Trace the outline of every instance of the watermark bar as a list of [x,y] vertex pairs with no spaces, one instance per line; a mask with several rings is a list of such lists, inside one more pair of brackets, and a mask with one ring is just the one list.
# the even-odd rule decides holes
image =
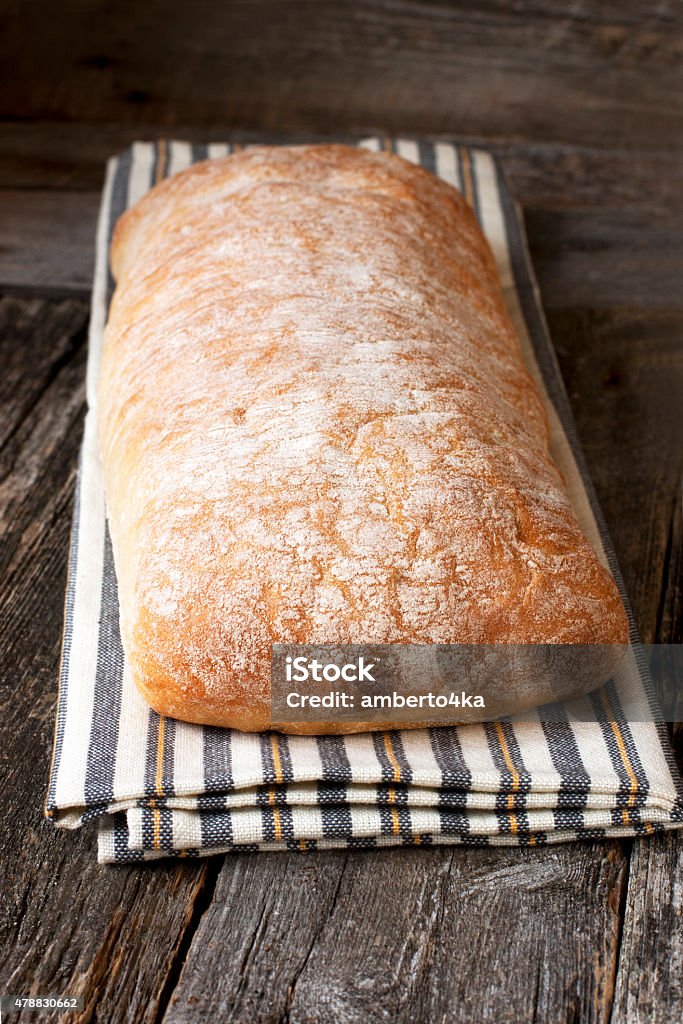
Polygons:
[[519,720],[532,713],[535,721],[580,720],[607,720],[617,716],[633,721],[674,721],[681,717],[680,696],[683,692],[683,649],[681,645],[655,645],[473,644],[424,645],[416,644],[277,644],[272,647],[271,674],[272,721],[276,727],[295,723],[386,726],[463,724],[512,718]]

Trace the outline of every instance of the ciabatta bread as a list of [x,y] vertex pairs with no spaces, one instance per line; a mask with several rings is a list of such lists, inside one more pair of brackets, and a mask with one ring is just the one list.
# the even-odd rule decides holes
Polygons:
[[[203,162],[157,185],[117,223],[110,260],[117,285],[107,326],[99,396],[99,426],[109,520],[118,581],[123,645],[136,683],[156,710],[181,719],[256,731],[270,727],[270,655],[272,643],[497,643],[610,644],[627,642],[627,618],[613,581],[582,534],[549,450],[546,417],[506,310],[491,252],[466,202],[454,188],[397,157],[341,145],[251,148],[227,158]],[[292,726],[291,731],[345,731],[340,725]],[[553,694],[519,694],[525,707]]]

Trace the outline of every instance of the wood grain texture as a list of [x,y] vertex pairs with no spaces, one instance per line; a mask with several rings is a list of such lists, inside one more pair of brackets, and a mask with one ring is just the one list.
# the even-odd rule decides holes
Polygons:
[[524,1020],[602,1022],[609,1019],[619,932],[619,903],[627,860],[619,845],[608,843],[601,848],[577,844],[543,851],[442,849],[275,857],[227,858],[221,871],[213,900],[196,933],[164,1020],[168,1024],[185,1024],[198,1019],[300,1024],[436,1021],[463,1022],[492,1019],[503,1024]]
[[239,0],[228,4],[204,0],[191,5],[123,2],[61,3],[59,19],[45,0],[6,7],[0,53],[6,71],[0,116],[18,119],[179,122],[283,130],[329,131],[353,128],[477,134],[484,113],[489,134],[598,145],[654,146],[664,138],[679,149],[683,133],[682,79],[680,55],[681,7],[672,0],[653,5],[637,0],[628,4],[542,3],[537,0],[488,0],[475,6],[456,0]]
[[678,835],[673,834],[634,844],[630,862],[628,890],[624,910],[624,918],[613,1017],[615,1024],[667,1024],[680,1018],[683,1007],[683,901],[681,896],[683,875],[683,846]]
[[193,936],[178,983],[170,999],[164,1021],[189,1022],[203,1019],[258,1022],[288,1020],[295,984],[318,941],[320,933],[334,911],[347,864],[347,855],[341,850],[311,856],[283,853],[227,856],[220,867],[212,900]]
[[32,294],[44,292],[71,294],[85,299],[91,289],[95,247],[95,229],[100,200],[99,192],[74,192],[0,189],[0,221],[3,226],[3,238],[0,250],[0,290],[14,289]]
[[541,289],[544,307],[553,309],[584,305],[596,309],[623,306],[647,309],[676,307],[680,305],[680,283],[683,278],[683,219],[674,215],[657,217],[625,207],[596,207],[546,210],[534,207],[525,210],[525,220],[534,268]]
[[[0,814],[0,839],[4,856],[3,909],[0,919],[0,988],[1,992],[85,994],[85,1021],[130,1013],[135,1020],[154,1020],[159,998],[203,891],[207,865],[180,868],[172,863],[143,874],[133,868],[104,872],[97,864],[93,830],[74,834],[57,833],[41,817],[51,749],[68,541],[77,456],[84,409],[85,330],[89,311],[83,302],[0,299],[0,360],[6,372],[0,379],[0,504],[2,591],[0,595],[2,754],[5,797]],[[144,936],[145,956],[130,956],[131,934]]]
[[[680,644],[683,640],[683,500],[682,483],[683,459],[683,311],[654,313],[621,309],[601,312],[578,310],[550,315],[550,325],[590,469],[613,538],[642,637],[647,643]],[[631,844],[612,1020],[617,1024],[662,1024],[679,1018],[683,1012],[683,905],[680,894],[683,881],[683,862],[680,836],[676,834]],[[681,688],[672,697],[667,713],[681,717]]]
[[[485,147],[503,160],[513,195],[526,207],[561,208],[623,207],[667,218],[683,216],[683,172],[679,153],[667,148],[636,150],[619,147],[587,146],[520,138],[506,138],[486,132],[484,123],[477,134],[460,134],[454,124],[452,134],[462,144]],[[165,127],[155,122],[102,122],[0,121],[0,188],[58,189],[100,191],[106,159],[139,139],[152,139],[163,136],[201,143],[233,141],[244,143],[259,141],[261,132],[236,129],[222,121],[214,125],[180,124]],[[345,141],[343,131],[331,136],[334,126],[329,124],[322,133],[273,131],[273,140],[287,142]],[[357,125],[347,141],[363,135]],[[428,139],[429,133],[420,130],[420,135]]]
[[[683,311],[647,311],[623,309],[604,311],[578,309],[549,312],[549,325],[572,405],[590,472],[613,539],[628,592],[644,643],[681,642],[683,626],[680,611],[681,577],[680,573],[681,531],[675,528],[681,517],[681,474],[683,470]],[[666,602],[662,607],[663,595],[668,591]]]

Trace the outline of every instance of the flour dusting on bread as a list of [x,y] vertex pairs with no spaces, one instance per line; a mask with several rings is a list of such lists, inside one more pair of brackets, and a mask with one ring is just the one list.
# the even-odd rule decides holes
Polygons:
[[627,623],[614,583],[583,536],[548,448],[548,430],[542,404],[521,357],[488,245],[461,194],[440,180],[393,155],[333,145],[301,147],[255,147],[223,159],[201,163],[157,186],[119,221],[111,250],[117,286],[106,332],[100,392],[100,438],[120,598],[123,642],[135,679],[156,708],[178,717],[254,730],[269,725],[270,644],[330,642],[365,643],[624,643]]

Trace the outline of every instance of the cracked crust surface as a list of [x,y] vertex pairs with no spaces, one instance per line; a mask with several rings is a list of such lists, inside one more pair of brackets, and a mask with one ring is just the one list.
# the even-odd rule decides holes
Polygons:
[[[390,154],[328,145],[254,148],[194,166],[154,187],[117,225],[110,254],[116,289],[107,326],[99,395],[100,442],[119,591],[123,643],[135,681],[156,710],[181,719],[254,730],[270,725],[270,649],[272,643],[626,643],[627,621],[616,587],[580,530],[549,448],[545,414],[507,313],[491,251],[461,194],[429,173]],[[288,731],[349,731],[331,724]],[[536,704],[538,693],[520,694],[521,703]]]

